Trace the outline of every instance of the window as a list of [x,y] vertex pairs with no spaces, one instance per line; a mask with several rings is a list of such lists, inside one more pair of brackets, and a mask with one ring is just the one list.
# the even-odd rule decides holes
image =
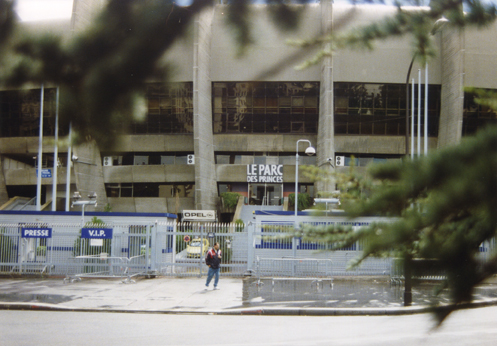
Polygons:
[[131,125],[131,133],[136,134],[184,133],[193,133],[193,82],[186,82],[184,83],[172,83],[168,84],[160,83],[151,83],[147,85],[146,95],[148,106],[148,113],[146,119],[142,122],[136,122]]
[[213,125],[213,133],[317,133],[319,106],[319,82],[215,82],[212,89]]
[[493,124],[497,124],[497,112],[493,110],[487,106],[480,105],[475,102],[476,95],[471,93],[465,93],[464,96],[463,123],[463,130],[462,134],[463,136],[475,134],[478,130],[488,125]]
[[[0,137],[26,137],[39,135],[40,105],[41,89],[33,89],[31,90],[12,90],[0,92]],[[44,91],[43,114],[43,136],[54,136],[55,132],[55,111],[56,107],[55,100],[56,89],[47,87]],[[67,135],[67,129],[59,128],[59,136]]]
[[[406,111],[406,98],[405,85],[401,84],[344,83],[340,82],[334,84],[334,116],[335,134],[360,135],[389,135],[394,136],[405,135],[406,131],[405,117]],[[441,86],[431,84],[428,88],[428,136],[437,136],[440,110]],[[424,107],[424,86],[422,86],[422,107]],[[415,102],[417,106],[417,94],[416,92]],[[421,124],[424,128],[424,116]],[[421,109],[422,115],[425,109]],[[417,123],[415,130],[417,132]]]
[[195,187],[195,183],[176,183],[172,184],[162,183],[109,183],[104,185],[106,186],[107,197],[163,197],[167,198],[174,197],[194,197]]

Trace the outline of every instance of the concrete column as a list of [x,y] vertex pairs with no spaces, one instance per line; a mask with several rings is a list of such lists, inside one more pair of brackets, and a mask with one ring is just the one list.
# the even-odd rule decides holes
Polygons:
[[[334,161],[335,154],[334,131],[333,78],[333,61],[331,57],[327,57],[322,61],[320,88],[320,97],[319,118],[317,142],[316,152],[317,156],[317,165],[321,168],[331,172],[334,170],[328,159],[330,158]],[[323,32],[327,32],[331,30],[333,23],[333,13],[332,2],[328,0],[321,1],[322,19],[322,28]],[[316,182],[316,188],[318,192],[330,192],[335,190],[334,181],[327,182]],[[325,49],[329,48],[328,44],[323,47]]]
[[442,47],[441,51],[442,67],[442,80],[441,111],[439,125],[438,144],[438,148],[459,144],[462,134],[463,110],[464,94],[463,90],[464,84],[464,44],[463,33],[461,29],[447,27],[442,30]]
[[3,157],[0,156],[0,206],[7,202],[8,202],[9,199],[7,191],[6,184],[3,167]]
[[73,150],[73,157],[77,157],[77,159],[73,161],[73,167],[77,189],[80,193],[83,199],[87,199],[88,194],[91,192],[97,192],[97,207],[87,207],[86,211],[103,211],[107,201],[103,175],[102,163],[99,149],[94,141],[74,147]]
[[212,31],[212,21],[214,13],[214,8],[208,8],[197,15],[194,24],[194,50],[193,83],[194,127],[195,178],[195,206],[197,210],[211,210],[216,209],[217,191],[212,125],[212,101],[210,69],[211,51],[210,51]]

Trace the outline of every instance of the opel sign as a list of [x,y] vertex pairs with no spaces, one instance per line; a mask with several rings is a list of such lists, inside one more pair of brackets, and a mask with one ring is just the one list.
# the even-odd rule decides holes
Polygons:
[[183,220],[186,221],[215,221],[216,219],[216,212],[213,210],[184,210],[183,213]]

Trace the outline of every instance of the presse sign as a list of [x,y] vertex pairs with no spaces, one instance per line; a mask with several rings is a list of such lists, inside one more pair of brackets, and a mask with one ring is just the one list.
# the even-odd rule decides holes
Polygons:
[[51,238],[52,236],[52,228],[22,228],[21,231],[21,237],[24,238]]
[[255,164],[247,165],[247,182],[252,183],[283,183],[283,165],[273,165]]

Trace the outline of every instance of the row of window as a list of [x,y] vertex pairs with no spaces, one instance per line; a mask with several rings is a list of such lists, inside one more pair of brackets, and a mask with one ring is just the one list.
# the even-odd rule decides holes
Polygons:
[[318,82],[228,82],[224,83],[214,82],[212,90],[213,122],[213,133],[317,133],[320,88]]
[[105,166],[136,165],[184,165],[188,164],[188,153],[160,152],[155,152],[151,153],[132,153],[108,154],[102,153],[102,164]]
[[[319,82],[213,82],[212,87],[213,133],[303,133],[316,134],[318,130],[320,87]],[[353,135],[404,135],[406,131],[406,107],[411,107],[411,99],[408,105],[404,84],[385,84],[336,82],[334,86],[334,128],[336,134]],[[182,83],[148,83],[145,93],[148,104],[148,112],[145,121],[131,124],[129,134],[162,134],[193,133],[193,82]],[[0,92],[0,137],[39,136],[40,90],[32,90],[12,90]],[[496,111],[476,103],[472,94],[465,94],[463,134],[471,134],[486,124],[495,122]],[[428,136],[437,136],[441,103],[441,85],[429,85],[428,90]],[[43,114],[43,131],[45,136],[53,136],[55,132],[55,89],[47,88],[44,93]],[[421,113],[424,114],[424,84],[421,88]],[[416,88],[414,95],[415,112],[417,115],[418,92]],[[422,117],[420,130],[424,133],[424,117]],[[60,129],[60,134],[65,135],[68,129]],[[415,120],[415,132],[418,125]]]
[[159,183],[109,183],[105,184],[107,197],[160,197],[164,198],[179,197],[194,197],[195,191],[195,183],[177,183],[173,184]]
[[[0,92],[0,137],[22,137],[39,136],[40,123],[41,89],[33,89],[31,90],[12,90]],[[55,101],[56,89],[52,88],[44,89],[43,108],[43,132],[44,136],[54,136],[55,132],[55,121],[56,105]],[[67,135],[68,130],[60,129],[60,136]]]
[[[399,84],[341,83],[335,83],[334,98],[334,120],[335,134],[360,135],[405,135],[406,129],[406,94],[405,85]],[[438,132],[441,97],[441,86],[431,84],[428,88],[428,136],[437,136]],[[422,115],[424,114],[424,84],[421,88],[420,110]],[[418,90],[415,88],[414,106],[415,118],[418,112]],[[424,132],[424,116],[422,116],[420,132]],[[413,130],[417,132],[417,118]],[[411,111],[409,111],[409,125],[411,122]],[[411,95],[411,86],[409,86],[409,95]],[[411,107],[411,99],[408,106]]]

